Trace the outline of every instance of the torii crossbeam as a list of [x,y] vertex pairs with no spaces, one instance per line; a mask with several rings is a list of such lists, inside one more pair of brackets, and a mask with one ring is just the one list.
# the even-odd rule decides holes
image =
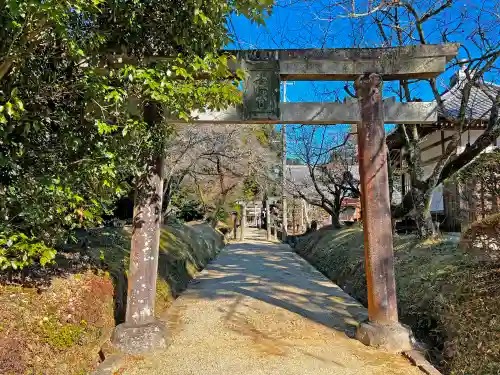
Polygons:
[[[192,123],[199,124],[303,124],[310,125],[333,124],[357,124],[361,122],[360,109],[358,100],[341,103],[329,102],[324,103],[306,102],[295,103],[289,102],[278,102],[279,119],[254,119],[245,117],[243,106],[231,107],[224,111],[194,112]],[[384,122],[388,124],[431,124],[437,122],[437,112],[436,104],[431,102],[419,102],[403,103],[387,98],[384,102]],[[170,123],[185,123],[185,120],[171,119]]]

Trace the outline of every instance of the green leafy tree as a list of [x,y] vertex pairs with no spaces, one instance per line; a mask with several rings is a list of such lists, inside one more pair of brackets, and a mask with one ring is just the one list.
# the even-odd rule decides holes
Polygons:
[[257,177],[255,173],[252,173],[252,174],[246,177],[243,182],[243,194],[246,200],[252,200],[256,198],[259,194],[261,191],[259,184],[257,180]]
[[75,0],[19,1],[9,0],[0,2],[0,229],[3,247],[9,254],[0,253],[2,267],[22,267],[31,263],[28,258],[45,263],[48,253],[30,255],[24,260],[23,252],[19,251],[21,262],[13,263],[14,243],[38,243],[50,248],[66,238],[73,228],[93,226],[101,222],[102,215],[111,209],[116,199],[143,175],[151,155],[162,155],[165,137],[175,136],[173,130],[162,116],[154,123],[144,121],[143,110],[148,103],[156,103],[161,109],[160,114],[188,119],[192,110],[199,108],[219,109],[241,100],[237,87],[242,71],[235,77],[227,70],[230,56],[218,54],[218,50],[230,41],[226,19],[232,13],[242,14],[260,24],[272,7],[272,1],[250,0],[219,2],[198,0],[186,1],[137,1]]

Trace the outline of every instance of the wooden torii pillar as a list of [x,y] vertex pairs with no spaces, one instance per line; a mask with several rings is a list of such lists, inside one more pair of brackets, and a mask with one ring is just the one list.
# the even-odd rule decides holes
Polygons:
[[398,317],[396,287],[395,283],[391,208],[387,162],[387,150],[384,123],[384,107],[382,97],[383,80],[379,74],[371,73],[359,77],[355,82],[356,93],[359,99],[362,122],[357,126],[358,138],[358,153],[361,194],[361,204],[363,212],[363,222],[365,257],[365,266],[367,282],[368,307],[369,323],[362,323],[356,333],[356,337],[365,344],[380,347],[393,352],[412,350],[409,330],[398,323]]
[[[393,100],[382,100],[382,84],[384,80],[428,79],[436,76],[444,71],[448,61],[457,55],[459,46],[455,44],[444,44],[372,49],[324,49],[228,51],[238,57],[233,69],[244,68],[249,73],[244,83],[243,104],[223,111],[202,111],[193,113],[193,123],[224,124],[358,124],[358,134],[364,227],[369,321],[360,325],[356,336],[361,342],[395,352],[411,349],[410,332],[398,323],[393,254],[384,124],[431,124],[437,120],[436,106],[432,103],[398,103]],[[358,100],[344,103],[280,103],[280,80],[287,81],[350,80],[355,82]],[[156,275],[151,275],[151,265],[157,262],[158,252],[157,233],[148,230],[144,235],[144,243],[155,244],[156,249],[151,249],[151,260],[133,262],[137,275],[148,274],[147,289],[153,294]],[[126,324],[131,339],[141,343],[138,347],[150,349],[154,345],[150,342],[151,330],[148,321],[136,321],[128,310]],[[129,295],[133,295],[140,286],[129,279]],[[139,243],[133,241],[132,254],[140,252]],[[143,311],[140,299],[134,307],[138,311]],[[186,123],[177,118],[169,122]],[[151,306],[147,316],[154,316]],[[150,301],[152,296],[148,296],[144,301]],[[268,238],[269,234],[269,217],[268,213]]]
[[271,241],[272,238],[270,237],[272,236],[271,229],[270,207],[270,201],[268,198],[266,201],[266,239],[267,241]]
[[245,229],[247,220],[246,217],[247,212],[246,211],[247,207],[246,202],[242,201],[243,202],[240,202],[241,213],[240,232],[240,241],[244,241],[245,237]]
[[[155,318],[154,309],[156,294],[156,286],[159,255],[160,231],[163,191],[163,158],[161,154],[151,157],[145,173],[136,185],[134,204],[134,212],[128,280],[127,300],[125,322],[115,327],[111,339],[114,346],[124,353],[137,354],[147,352],[166,347],[166,329],[163,323]],[[156,126],[162,121],[160,107],[155,103],[147,103],[144,108],[144,119],[149,126]]]

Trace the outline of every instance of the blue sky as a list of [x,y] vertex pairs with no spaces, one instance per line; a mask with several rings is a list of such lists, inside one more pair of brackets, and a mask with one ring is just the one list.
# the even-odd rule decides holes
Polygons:
[[[271,48],[275,49],[294,48],[319,48],[382,47],[382,42],[373,16],[363,17],[354,19],[345,17],[347,13],[346,9],[335,5],[339,0],[278,0],[271,16],[264,27],[252,24],[242,16],[232,16],[228,26],[234,37],[235,42],[227,48],[234,49],[246,49]],[[500,20],[498,15],[500,11],[499,1],[455,0],[452,8],[447,9],[436,18],[432,18],[424,24],[424,32],[429,43],[442,43],[442,34],[444,30],[450,34],[448,41],[461,43],[465,48],[460,49],[460,58],[467,58],[466,49],[473,57],[482,53],[474,41],[478,41],[477,24],[481,25],[483,33],[487,35],[492,44],[500,43]],[[289,102],[308,101],[342,101],[346,94],[343,88],[346,82],[297,82],[287,87],[287,98]],[[426,101],[434,100],[428,83],[412,84],[412,95]],[[414,0],[417,11],[421,13],[440,5],[444,0],[429,1],[421,0]],[[450,78],[457,69],[456,65],[450,68],[438,78],[439,91],[444,91],[449,85]],[[395,82],[385,82],[384,89],[384,97],[395,96],[394,90],[398,90],[399,85]],[[346,125],[331,126],[331,132],[347,132],[350,127]],[[500,83],[498,70],[494,70],[485,78]],[[357,11],[365,12],[367,0],[357,0]],[[409,25],[413,20],[400,14],[403,27]],[[409,40],[410,45],[418,42]],[[344,3],[351,4],[351,0]]]

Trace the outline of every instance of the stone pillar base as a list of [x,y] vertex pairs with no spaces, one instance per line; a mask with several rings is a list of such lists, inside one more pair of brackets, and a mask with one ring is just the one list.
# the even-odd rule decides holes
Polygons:
[[413,349],[412,340],[412,334],[410,329],[398,323],[390,324],[386,325],[373,322],[360,323],[362,324],[358,327],[356,334],[356,339],[368,346],[372,346],[391,353],[399,353]]
[[115,327],[111,339],[113,346],[121,352],[129,354],[140,354],[166,348],[167,346],[166,333],[166,326],[161,322],[156,320],[152,322],[143,324],[134,324],[124,323]]

